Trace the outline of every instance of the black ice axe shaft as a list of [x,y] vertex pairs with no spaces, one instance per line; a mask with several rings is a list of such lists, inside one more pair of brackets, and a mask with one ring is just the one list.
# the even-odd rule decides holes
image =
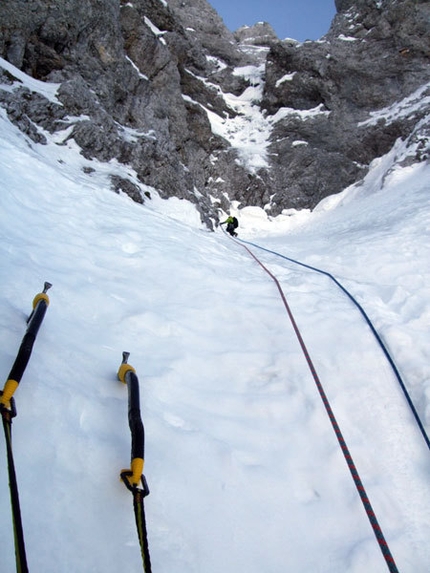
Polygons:
[[130,470],[124,470],[121,474],[121,476],[127,486],[137,486],[142,480],[146,496],[149,492],[143,475],[144,459],[144,427],[141,417],[140,404],[139,382],[134,368],[128,364],[129,352],[123,352],[123,359],[118,372],[118,377],[120,381],[127,385],[128,393],[128,419],[131,436],[131,466]]
[[0,400],[0,406],[10,409],[12,397],[19,384],[30,359],[35,340],[49,304],[49,298],[46,293],[52,286],[50,282],[45,282],[43,291],[35,296],[33,303],[33,309],[27,321],[27,330],[22,341],[16,358],[4,387]]

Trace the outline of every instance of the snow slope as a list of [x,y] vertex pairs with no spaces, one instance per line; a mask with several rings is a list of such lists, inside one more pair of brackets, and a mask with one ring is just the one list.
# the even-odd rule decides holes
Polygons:
[[[108,190],[108,174],[123,171],[125,166],[85,161],[71,141],[59,147],[60,133],[45,146],[33,144],[11,124],[0,109],[1,243],[0,363],[5,381],[24,333],[31,302],[46,280],[52,282],[51,301],[28,368],[15,395],[18,413],[13,425],[13,441],[29,567],[32,573],[136,572],[142,569],[130,494],[118,478],[121,470],[129,465],[130,439],[127,418],[127,390],[115,377],[125,349],[140,379],[142,412],[146,433],[145,474],[152,492],[145,503],[153,573],[284,573],[380,573],[387,569],[275,285],[243,248],[220,232],[207,233],[191,205],[177,200],[161,201],[152,189],[153,200],[141,206]],[[400,142],[390,155],[376,162],[364,183],[324,202],[315,212],[290,213],[269,222],[261,209],[248,208],[240,212],[240,237],[333,273],[360,300],[390,349],[426,428],[430,432],[429,292],[430,168],[426,164],[394,168],[405,149]],[[430,455],[400,389],[366,324],[345,296],[327,278],[252,247],[253,252],[276,274],[282,285],[394,557],[401,573],[427,573],[430,560]],[[2,571],[15,571],[4,439],[0,440]],[[84,166],[95,168],[85,175]]]

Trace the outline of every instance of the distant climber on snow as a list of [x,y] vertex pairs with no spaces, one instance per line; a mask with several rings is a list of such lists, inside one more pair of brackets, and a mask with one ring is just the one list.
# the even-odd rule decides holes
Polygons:
[[237,236],[235,229],[239,226],[237,218],[233,216],[229,216],[226,220],[226,221],[220,223],[221,225],[226,224],[228,224],[227,225],[226,229],[229,234],[234,237]]

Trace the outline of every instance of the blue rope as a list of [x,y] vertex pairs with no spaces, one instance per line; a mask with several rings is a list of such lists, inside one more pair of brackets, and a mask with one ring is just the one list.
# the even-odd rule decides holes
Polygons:
[[261,267],[272,279],[276,285],[306,360],[335,433],[354,482],[382,553],[389,569],[390,573],[399,573],[395,562],[366,492],[356,467],[343,436],[321,382],[299,329],[278,279],[260,260],[247,246],[242,245],[245,249]]
[[324,275],[333,281],[344,293],[358,309],[374,335],[389,363],[401,387],[403,392],[428,448],[430,449],[430,441],[428,436],[417,412],[407,390],[400,374],[395,364],[381,338],[364,309],[345,287],[330,273],[312,266],[293,259],[254,243],[241,239],[235,239],[241,242],[252,246],[282,258],[290,262]]

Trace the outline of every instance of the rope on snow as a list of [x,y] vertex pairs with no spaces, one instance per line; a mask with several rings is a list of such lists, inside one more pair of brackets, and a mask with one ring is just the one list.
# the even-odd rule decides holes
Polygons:
[[251,256],[272,279],[275,283],[279,292],[308,365],[326,410],[344,456],[359,495],[380,548],[390,573],[399,573],[395,562],[384,536],[353,460],[336,419],[308,351],[281,286],[277,278],[256,256],[246,245],[242,244],[243,247]]
[[376,339],[386,358],[401,388],[427,446],[430,450],[430,440],[423,425],[398,369],[387,348],[364,309],[347,289],[331,274],[325,271],[312,266],[293,259],[269,249],[263,247],[257,244],[240,239],[237,239],[242,243],[247,244],[274,255],[282,258],[290,262],[326,276],[336,284],[358,309]]

